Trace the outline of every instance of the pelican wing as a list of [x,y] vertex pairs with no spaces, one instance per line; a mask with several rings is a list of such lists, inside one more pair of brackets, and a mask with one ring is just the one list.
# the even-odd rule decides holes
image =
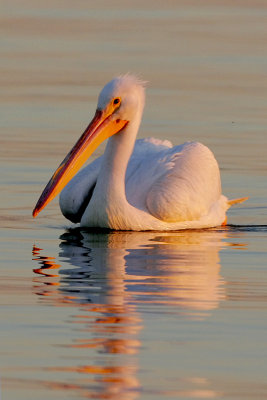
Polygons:
[[147,206],[152,215],[161,220],[168,222],[174,222],[196,220],[208,214],[212,206],[220,199],[221,193],[221,184],[219,168],[217,163],[211,151],[205,146],[197,142],[194,142],[175,147],[169,151],[169,156],[166,161],[167,165],[166,170],[162,175],[155,180],[147,195]]
[[221,198],[221,187],[220,174],[217,162],[212,153],[206,146],[196,142],[186,143],[179,146],[171,147],[169,143],[159,142],[151,139],[147,141],[137,141],[137,146],[135,150],[135,156],[130,161],[127,172],[126,179],[126,192],[128,201],[136,207],[143,209],[147,209],[150,213],[161,221],[170,222],[175,222],[197,220],[201,217],[207,215],[212,206]]

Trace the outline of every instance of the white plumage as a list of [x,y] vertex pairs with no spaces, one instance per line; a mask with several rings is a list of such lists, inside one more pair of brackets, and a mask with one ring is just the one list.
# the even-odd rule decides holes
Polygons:
[[[61,183],[63,174],[70,176],[64,180],[69,182],[60,194],[60,206],[63,214],[73,222],[80,222],[81,226],[107,228],[118,230],[172,230],[214,227],[222,224],[226,218],[225,214],[231,203],[221,193],[221,183],[218,165],[211,151],[205,145],[195,142],[190,142],[174,147],[168,140],[162,141],[153,138],[136,140],[145,101],[144,85],[135,76],[125,75],[114,79],[105,86],[99,97],[96,115],[85,132],[54,174],[43,193],[34,211],[34,216],[59,192],[66,183]],[[81,171],[71,180],[78,162],[78,155],[86,152],[90,155],[99,143],[109,137],[104,155],[95,160]]]
[[[152,138],[137,140],[127,167],[125,183],[127,205],[121,208],[120,204],[106,205],[108,212],[109,220],[104,222],[105,227],[123,230],[169,230],[211,227],[221,225],[225,218],[225,212],[229,207],[226,197],[221,194],[221,185],[218,165],[211,151],[205,146],[196,142],[186,143],[182,145],[172,147],[172,143]],[[101,204],[105,201],[100,194],[94,203],[94,207],[82,203],[96,183],[103,160],[103,155],[95,160],[76,175],[65,188],[60,195],[60,205],[62,213],[73,222],[81,222],[81,226],[98,226],[103,224],[90,220],[90,214],[94,213],[96,217],[105,212]],[[122,215],[123,209],[128,214]],[[114,211],[119,207],[121,211]]]

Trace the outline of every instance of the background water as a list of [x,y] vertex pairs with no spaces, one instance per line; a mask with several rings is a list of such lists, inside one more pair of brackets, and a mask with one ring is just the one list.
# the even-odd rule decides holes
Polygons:
[[[1,243],[0,320],[1,392],[4,399],[163,399],[267,399],[266,371],[267,285],[266,257],[267,221],[267,140],[266,131],[267,3],[259,0],[225,1],[112,1],[66,1],[1,0],[0,122],[1,182],[0,237]],[[33,221],[31,212],[42,189],[56,167],[83,130],[94,113],[98,92],[113,76],[129,70],[148,80],[147,103],[139,137],[153,136],[170,140],[175,144],[190,140],[200,140],[211,148],[220,163],[224,194],[230,198],[250,196],[249,201],[229,211],[229,226],[223,229],[170,233],[122,233],[88,232],[75,229],[61,216],[56,199]]]

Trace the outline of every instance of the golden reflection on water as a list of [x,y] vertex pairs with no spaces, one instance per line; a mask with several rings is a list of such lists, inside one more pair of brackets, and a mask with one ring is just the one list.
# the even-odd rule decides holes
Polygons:
[[[221,248],[230,245],[243,247],[243,244],[234,244],[223,242],[227,235],[226,231],[201,231],[177,233],[143,233],[125,232],[97,234],[76,230],[62,235],[60,257],[67,260],[72,266],[79,268],[68,271],[68,289],[64,285],[63,293],[72,291],[72,285],[78,278],[85,279],[93,278],[92,282],[104,279],[106,286],[105,292],[101,293],[102,300],[107,299],[109,305],[113,304],[117,307],[130,300],[139,300],[139,296],[145,297],[145,302],[176,304],[183,308],[194,310],[211,310],[217,307],[220,300],[224,298],[224,282],[220,274],[220,263],[219,252]],[[59,274],[55,271],[61,268],[55,257],[42,256],[42,250],[34,245],[33,250],[34,260],[38,262],[38,268],[34,269],[35,273],[51,278],[58,278]],[[80,289],[79,295],[73,298],[81,299],[84,287]],[[56,294],[65,299],[62,292]],[[50,278],[45,284],[52,283]],[[92,290],[91,297],[96,296]],[[160,290],[155,291],[160,286]]]
[[[90,364],[46,367],[51,372],[76,374],[88,376],[88,381],[83,379],[81,385],[74,389],[82,391],[82,395],[88,398],[112,398],[134,399],[139,396],[140,384],[138,377],[138,355],[142,345],[139,335],[145,322],[141,316],[141,311],[151,303],[165,306],[169,311],[191,318],[203,319],[208,317],[211,312],[218,307],[219,302],[225,299],[225,289],[224,280],[220,273],[220,259],[219,251],[230,243],[224,242],[228,235],[227,230],[216,230],[181,232],[174,233],[128,232],[92,233],[76,229],[61,235],[59,256],[62,265],[53,257],[44,255],[44,250],[34,245],[33,250],[33,258],[39,265],[33,271],[40,276],[34,279],[34,291],[39,296],[45,296],[55,307],[70,306],[75,307],[70,321],[74,331],[89,335],[85,338],[76,337],[66,346],[71,349],[82,349],[94,353]],[[194,398],[203,398],[202,393],[208,393],[212,397],[216,397],[216,393],[206,387],[195,385]],[[96,387],[92,392],[87,386],[93,382]]]

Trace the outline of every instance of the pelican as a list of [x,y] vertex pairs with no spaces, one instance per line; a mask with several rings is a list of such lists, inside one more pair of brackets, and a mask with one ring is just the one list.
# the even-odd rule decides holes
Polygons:
[[[169,141],[150,138],[136,140],[145,104],[145,84],[135,76],[127,74],[117,77],[106,84],[100,93],[97,108],[94,117],[80,138],[59,166],[48,183],[39,199],[33,212],[34,217],[60,192],[60,207],[64,216],[74,223],[79,223],[83,227],[94,227],[133,231],[156,230],[168,231],[173,230],[206,228],[218,226],[226,223],[226,211],[232,205],[243,201],[248,198],[229,200],[221,193],[221,183],[219,167],[213,153],[203,144],[196,142],[188,142],[174,147]],[[75,176],[77,172],[101,143],[109,137],[104,154],[87,166]]]

